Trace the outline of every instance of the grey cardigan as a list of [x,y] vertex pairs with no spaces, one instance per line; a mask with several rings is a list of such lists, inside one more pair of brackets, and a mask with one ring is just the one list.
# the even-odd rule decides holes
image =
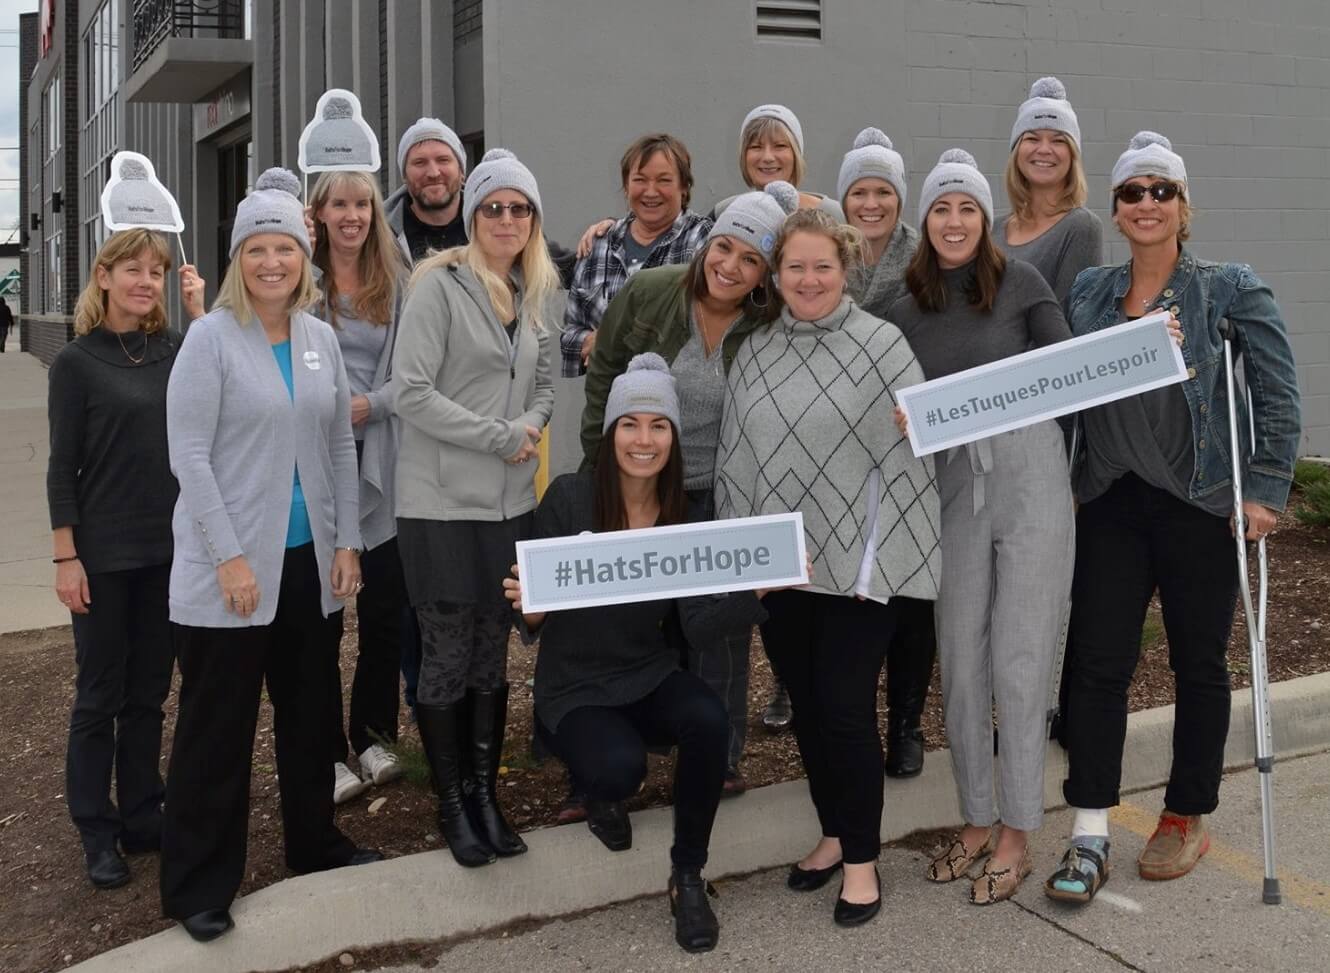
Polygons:
[[396,504],[398,518],[493,521],[509,519],[535,509],[534,462],[514,465],[504,461],[522,447],[526,426],[544,430],[552,414],[554,400],[548,331],[534,329],[518,297],[519,321],[512,341],[495,313],[486,288],[465,265],[440,266],[414,283],[404,305],[392,364],[395,407],[400,420]]
[[[177,356],[167,392],[167,430],[170,465],[182,488],[172,518],[175,553],[170,576],[169,600],[171,621],[198,627],[243,627],[269,624],[276,614],[294,475],[298,469],[313,534],[322,590],[321,607],[325,616],[342,607],[332,593],[330,576],[335,547],[361,547],[355,446],[350,421],[350,393],[338,343],[330,325],[304,312],[292,313],[291,332],[294,397],[289,394],[265,332],[257,321],[241,326],[229,310],[217,309],[192,324]],[[226,610],[215,571],[226,560],[244,555],[256,577],[260,591],[257,610],[247,619]]]

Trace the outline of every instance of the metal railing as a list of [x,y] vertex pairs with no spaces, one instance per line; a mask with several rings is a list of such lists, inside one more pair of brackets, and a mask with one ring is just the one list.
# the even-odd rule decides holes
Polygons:
[[244,31],[244,0],[133,0],[133,47],[132,70],[137,70],[168,37],[242,38]]

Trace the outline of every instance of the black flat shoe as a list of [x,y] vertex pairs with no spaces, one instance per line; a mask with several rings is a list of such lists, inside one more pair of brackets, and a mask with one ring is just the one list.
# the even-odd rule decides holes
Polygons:
[[834,909],[833,918],[836,924],[843,927],[850,927],[863,924],[874,918],[881,909],[880,878],[875,869],[874,873],[879,895],[873,902],[864,904],[851,903],[838,896]]
[[616,801],[606,801],[588,800],[586,804],[587,812],[587,821],[590,831],[611,851],[622,851],[632,848],[632,831],[630,819],[623,803]]
[[713,950],[718,943],[719,923],[707,899],[708,895],[716,895],[715,891],[702,879],[698,868],[674,867],[669,882],[669,896],[671,912],[675,919],[675,941],[688,953],[699,953]]
[[213,909],[200,912],[181,920],[180,923],[188,934],[197,942],[208,942],[215,939],[234,927],[234,923],[227,909]]
[[380,851],[376,849],[362,848],[357,848],[342,864],[343,867],[348,866],[357,866],[367,864],[384,860],[384,854]]
[[145,836],[122,833],[119,840],[120,848],[125,855],[140,855],[160,852],[161,845],[161,837],[159,832]]
[[842,862],[837,862],[831,866],[821,869],[803,869],[796,863],[791,865],[787,881],[787,887],[796,891],[813,891],[821,888],[826,885],[834,874],[842,869]]
[[89,879],[96,888],[105,890],[120,887],[128,883],[131,877],[130,871],[122,856],[114,849],[85,853],[85,862]]

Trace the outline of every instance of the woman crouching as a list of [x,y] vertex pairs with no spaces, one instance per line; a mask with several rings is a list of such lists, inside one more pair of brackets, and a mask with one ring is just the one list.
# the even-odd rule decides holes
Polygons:
[[[690,953],[714,949],[719,929],[701,875],[726,771],[728,720],[723,702],[697,675],[679,669],[679,647],[668,636],[676,613],[685,638],[714,638],[718,633],[743,632],[766,618],[760,591],[665,600],[523,615],[528,632],[540,631],[541,644],[535,680],[535,717],[549,745],[587,790],[592,820],[602,822],[599,837],[614,851],[631,847],[631,824],[618,803],[634,794],[647,773],[647,747],[677,745],[674,786],[674,838],[669,888],[677,942]],[[679,401],[668,365],[656,354],[636,355],[626,372],[614,380],[607,402],[596,469],[563,476],[552,482],[536,513],[533,537],[542,538],[680,524],[685,518]],[[514,576],[503,583],[514,609],[522,610],[521,584]],[[616,816],[603,813],[610,807],[620,808]]]

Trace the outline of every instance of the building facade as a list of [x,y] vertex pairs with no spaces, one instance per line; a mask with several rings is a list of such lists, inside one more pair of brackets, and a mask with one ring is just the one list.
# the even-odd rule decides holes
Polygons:
[[384,190],[396,188],[395,145],[402,130],[421,114],[439,116],[460,132],[473,162],[486,146],[506,145],[527,162],[540,180],[548,234],[570,245],[590,220],[623,211],[616,166],[624,144],[648,129],[672,131],[693,150],[697,209],[740,189],[736,132],[748,107],[768,100],[786,103],[802,118],[810,167],[808,189],[832,191],[841,155],[864,125],[883,127],[905,156],[915,190],[944,148],[961,144],[974,153],[999,194],[1015,109],[1036,77],[1054,73],[1064,81],[1080,118],[1093,206],[1106,222],[1110,261],[1127,254],[1108,221],[1108,172],[1130,135],[1145,127],[1167,134],[1187,160],[1197,212],[1190,246],[1201,257],[1247,261],[1274,287],[1292,334],[1304,404],[1304,452],[1330,455],[1330,4],[1317,0],[923,0],[673,0],[193,0],[43,0],[41,12],[24,19],[24,39],[34,30],[35,63],[20,66],[24,92],[25,304],[33,352],[47,359],[68,336],[68,315],[102,233],[97,209],[110,155],[119,148],[144,152],[180,201],[187,225],[183,246],[214,289],[224,266],[230,213],[259,170],[274,163],[295,167],[299,134],[328,86],[355,90],[384,150]]

